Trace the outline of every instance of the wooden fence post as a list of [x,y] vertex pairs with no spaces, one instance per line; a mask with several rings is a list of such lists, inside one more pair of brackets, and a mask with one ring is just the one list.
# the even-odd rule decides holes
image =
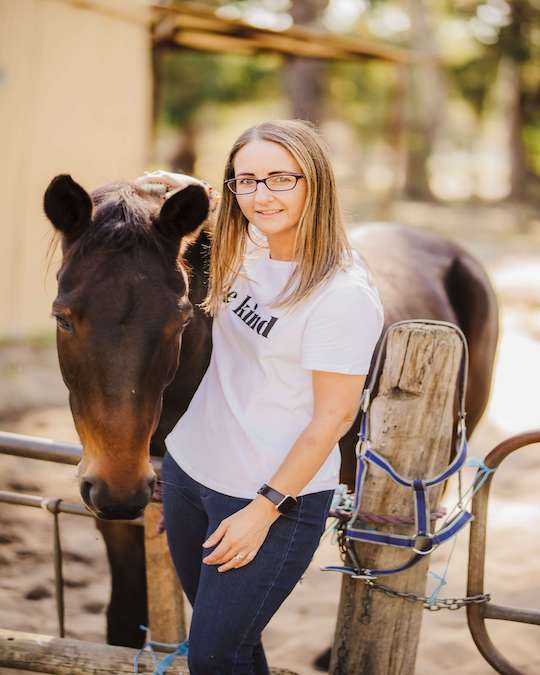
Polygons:
[[184,599],[179,581],[171,559],[165,533],[157,534],[157,529],[161,514],[161,503],[152,502],[145,508],[144,519],[146,571],[148,593],[147,597],[149,624],[152,640],[169,643],[178,643],[186,639],[187,634],[184,607]]
[[[425,324],[411,324],[394,327],[388,337],[387,350],[376,397],[371,402],[371,438],[374,448],[390,461],[397,471],[405,477],[422,479],[435,476],[446,467],[452,454],[451,444],[455,422],[455,404],[460,362],[463,349],[459,336],[449,327]],[[378,591],[368,592],[364,582],[343,577],[330,670],[331,675],[410,675],[414,672],[423,608],[421,603],[388,596]],[[361,510],[386,515],[415,515],[412,490],[395,484],[382,470],[369,466]],[[361,564],[367,568],[393,568],[403,563],[412,553],[408,550],[362,543],[354,546]],[[424,595],[429,561],[428,557],[405,572],[380,579],[381,583],[393,589]],[[442,493],[442,484],[429,489],[431,510],[435,509]],[[376,527],[381,530],[410,534],[414,533],[414,527]]]

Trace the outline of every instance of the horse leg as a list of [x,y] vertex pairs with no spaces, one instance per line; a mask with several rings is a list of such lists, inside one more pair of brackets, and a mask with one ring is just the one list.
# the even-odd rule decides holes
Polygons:
[[144,529],[138,526],[126,524],[117,521],[97,520],[96,525],[104,538],[111,572],[111,592],[110,601],[107,611],[107,642],[112,645],[140,648],[144,643],[145,633],[138,626],[147,624],[147,595],[144,548]]

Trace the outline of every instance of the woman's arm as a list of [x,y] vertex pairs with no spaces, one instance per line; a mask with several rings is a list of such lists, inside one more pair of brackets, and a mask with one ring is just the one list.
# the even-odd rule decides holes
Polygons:
[[315,475],[327,458],[330,452],[337,442],[349,429],[357,414],[362,391],[367,375],[356,375],[319,371],[313,371],[312,380],[314,403],[314,413],[311,421],[298,438],[274,475],[267,483],[275,489],[285,494],[296,496]]
[[[276,472],[267,482],[272,488],[295,497],[316,474],[337,442],[350,427],[357,413],[366,375],[353,375],[322,371],[312,371],[312,381],[314,401],[314,410],[312,419],[299,436]],[[274,505],[263,495],[258,496],[244,508],[222,521],[205,543],[204,547],[213,546],[222,541],[212,553],[202,560],[208,564],[220,564],[219,571],[224,571],[250,563],[265,539],[270,526],[280,515]],[[237,553],[247,554],[241,561],[234,558]]]

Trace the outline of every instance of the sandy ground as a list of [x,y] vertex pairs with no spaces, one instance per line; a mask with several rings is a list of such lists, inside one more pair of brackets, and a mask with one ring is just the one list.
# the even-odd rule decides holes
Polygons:
[[[469,248],[482,255],[502,301],[502,332],[495,379],[489,409],[471,442],[471,456],[484,457],[497,443],[515,433],[539,427],[537,384],[540,379],[540,259],[529,246],[486,247],[472,240]],[[540,607],[540,584],[538,569],[540,557],[538,477],[540,473],[539,444],[517,453],[506,462],[494,482],[490,512],[486,589],[497,603],[531,608]],[[18,630],[56,634],[52,557],[52,518],[47,512],[0,503],[0,625]],[[341,577],[320,571],[318,566],[338,562],[337,548],[325,539],[306,574],[262,635],[271,665],[291,668],[301,675],[313,675],[312,659],[332,641]],[[65,567],[68,636],[94,641],[104,641],[105,609],[109,591],[108,572],[103,543],[90,519],[62,515],[62,527]],[[467,630],[464,610],[453,612],[424,613],[416,675],[481,675],[493,672],[477,651]],[[3,430],[63,440],[77,440],[67,405],[57,405],[63,386],[54,370],[54,352],[34,350],[26,367],[49,362],[39,377],[50,386],[51,406],[4,418],[0,423]],[[73,467],[0,456],[0,488],[79,501]],[[489,630],[499,648],[524,674],[540,673],[540,628],[509,622],[490,622]],[[448,585],[441,595],[455,597],[465,594],[468,533],[459,535],[450,563]],[[0,372],[12,374],[2,378],[3,399],[10,400],[4,386],[18,381],[4,351],[0,361]],[[432,556],[431,571],[441,575],[452,547],[447,544]]]

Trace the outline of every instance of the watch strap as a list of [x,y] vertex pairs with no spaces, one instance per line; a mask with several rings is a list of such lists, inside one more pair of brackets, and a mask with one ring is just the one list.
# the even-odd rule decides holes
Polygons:
[[263,484],[256,493],[262,495],[269,499],[279,510],[280,505],[286,500],[290,503],[293,499],[295,503],[297,499],[289,495],[285,495],[277,490],[266,484]]

